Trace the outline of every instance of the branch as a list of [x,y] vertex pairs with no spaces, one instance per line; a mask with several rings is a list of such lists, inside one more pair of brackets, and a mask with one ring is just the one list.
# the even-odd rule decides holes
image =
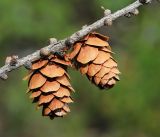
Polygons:
[[[50,41],[50,45],[47,46],[42,49],[44,50],[43,51],[51,53],[59,52],[60,51],[66,47],[68,46],[72,46],[75,42],[79,40],[89,33],[103,26],[111,24],[113,20],[114,20],[120,17],[128,14],[133,12],[135,10],[142,5],[147,4],[152,2],[152,0],[138,0],[128,6],[112,14],[105,14],[105,16],[99,20],[92,24],[88,26],[83,27],[82,29],[76,32],[69,37],[65,39],[61,40],[57,42],[55,39],[51,39]],[[10,59],[6,60],[6,64],[2,67],[0,69],[0,78],[5,79],[7,79],[8,78],[7,73],[18,68],[22,66],[31,66],[31,62],[35,61],[41,58],[41,52],[42,50],[39,50],[27,56],[20,59],[19,60],[17,56],[7,57]]]

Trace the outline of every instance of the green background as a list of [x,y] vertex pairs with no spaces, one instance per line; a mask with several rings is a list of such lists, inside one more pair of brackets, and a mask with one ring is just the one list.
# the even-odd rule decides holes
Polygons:
[[[52,120],[42,117],[40,110],[35,111],[35,106],[25,93],[27,88],[27,82],[21,80],[27,72],[23,67],[9,74],[9,79],[5,81],[0,80],[0,137],[160,137],[160,53],[160,3],[154,1],[151,5],[146,5],[140,8],[140,15],[130,18],[122,17],[116,20],[111,27],[104,27],[97,31],[103,34],[110,36],[110,43],[114,52],[116,53],[115,57],[118,62],[120,71],[122,72],[121,79],[114,88],[108,91],[100,90],[88,81],[86,77],[71,69],[69,71],[71,76],[72,84],[76,91],[73,95],[75,103],[71,105],[71,112],[66,118],[59,118]],[[80,29],[83,25],[92,23],[103,16],[103,10],[99,7],[103,6],[112,10],[113,12],[124,7],[134,0],[119,0],[115,1],[111,0],[12,0],[0,0],[0,65],[2,66],[7,55],[17,54],[22,57],[46,45],[49,38],[54,37],[61,39],[67,37],[76,31]]]

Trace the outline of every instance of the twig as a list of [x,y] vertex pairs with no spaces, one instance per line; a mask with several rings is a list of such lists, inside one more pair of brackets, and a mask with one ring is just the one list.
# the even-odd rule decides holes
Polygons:
[[[47,51],[53,53],[57,52],[68,46],[72,46],[75,42],[79,40],[89,33],[105,25],[106,25],[107,20],[109,24],[116,19],[129,13],[136,9],[140,6],[145,4],[150,3],[153,1],[151,0],[138,0],[128,6],[122,9],[117,11],[117,12],[110,14],[104,17],[92,24],[88,26],[83,27],[81,30],[73,34],[69,37],[63,40],[61,40],[57,42],[55,39],[50,41],[50,45],[47,45],[49,46],[43,48],[44,51],[44,49]],[[24,65],[25,66],[27,66],[28,62],[32,62],[37,60],[41,58],[40,50],[37,51],[27,56],[20,59],[17,59],[15,64],[13,65],[10,64],[12,63],[9,63],[0,68],[0,78],[5,79],[7,79],[7,73],[20,67]]]

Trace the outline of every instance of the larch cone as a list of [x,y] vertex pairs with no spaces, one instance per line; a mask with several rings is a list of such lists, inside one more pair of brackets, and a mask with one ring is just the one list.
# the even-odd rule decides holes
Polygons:
[[55,55],[51,55],[51,56],[39,60],[33,63],[32,68],[28,76],[29,79],[28,86],[29,87],[28,92],[31,93],[30,96],[34,103],[37,103],[38,108],[42,106],[42,115],[44,116],[48,116],[52,119],[55,117],[62,117],[66,115],[70,112],[70,108],[69,108],[68,104],[73,102],[72,97],[71,99],[71,94],[74,90],[71,85],[69,76],[66,70],[67,66],[71,66],[70,62],[66,61],[63,59]]
[[112,56],[113,52],[112,53],[111,48],[108,42],[109,38],[110,37],[105,36],[95,32],[89,34],[79,41],[74,44],[71,53],[69,53],[67,57],[72,61],[77,69],[80,70],[81,74],[86,75],[90,81],[91,81],[96,85],[102,89],[109,89],[113,87],[116,83],[116,82],[120,80],[119,78],[120,70],[119,72],[117,63]]

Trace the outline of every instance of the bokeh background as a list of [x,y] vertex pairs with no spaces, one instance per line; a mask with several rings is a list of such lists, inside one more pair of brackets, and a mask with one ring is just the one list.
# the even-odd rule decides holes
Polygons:
[[[51,120],[41,116],[41,110],[35,110],[35,106],[25,93],[27,88],[27,82],[21,80],[27,72],[23,67],[9,74],[9,79],[5,81],[0,80],[0,137],[160,137],[160,50],[160,3],[154,1],[152,4],[141,7],[139,16],[130,18],[122,17],[115,21],[112,27],[104,27],[97,31],[110,36],[110,43],[114,52],[116,52],[115,57],[119,63],[119,67],[122,73],[120,82],[112,89],[108,91],[102,91],[89,82],[86,77],[73,70],[69,70],[71,77],[73,86],[77,92],[73,96],[76,102],[70,106],[72,111],[67,117]],[[103,16],[103,11],[100,7],[110,8],[115,11],[125,6],[135,0],[119,0],[115,1],[111,0],[13,0],[0,0],[0,65],[2,66],[7,55],[17,54],[22,57],[46,45],[49,38],[54,37],[61,39],[67,37],[76,31],[80,29],[83,25],[92,23]]]

